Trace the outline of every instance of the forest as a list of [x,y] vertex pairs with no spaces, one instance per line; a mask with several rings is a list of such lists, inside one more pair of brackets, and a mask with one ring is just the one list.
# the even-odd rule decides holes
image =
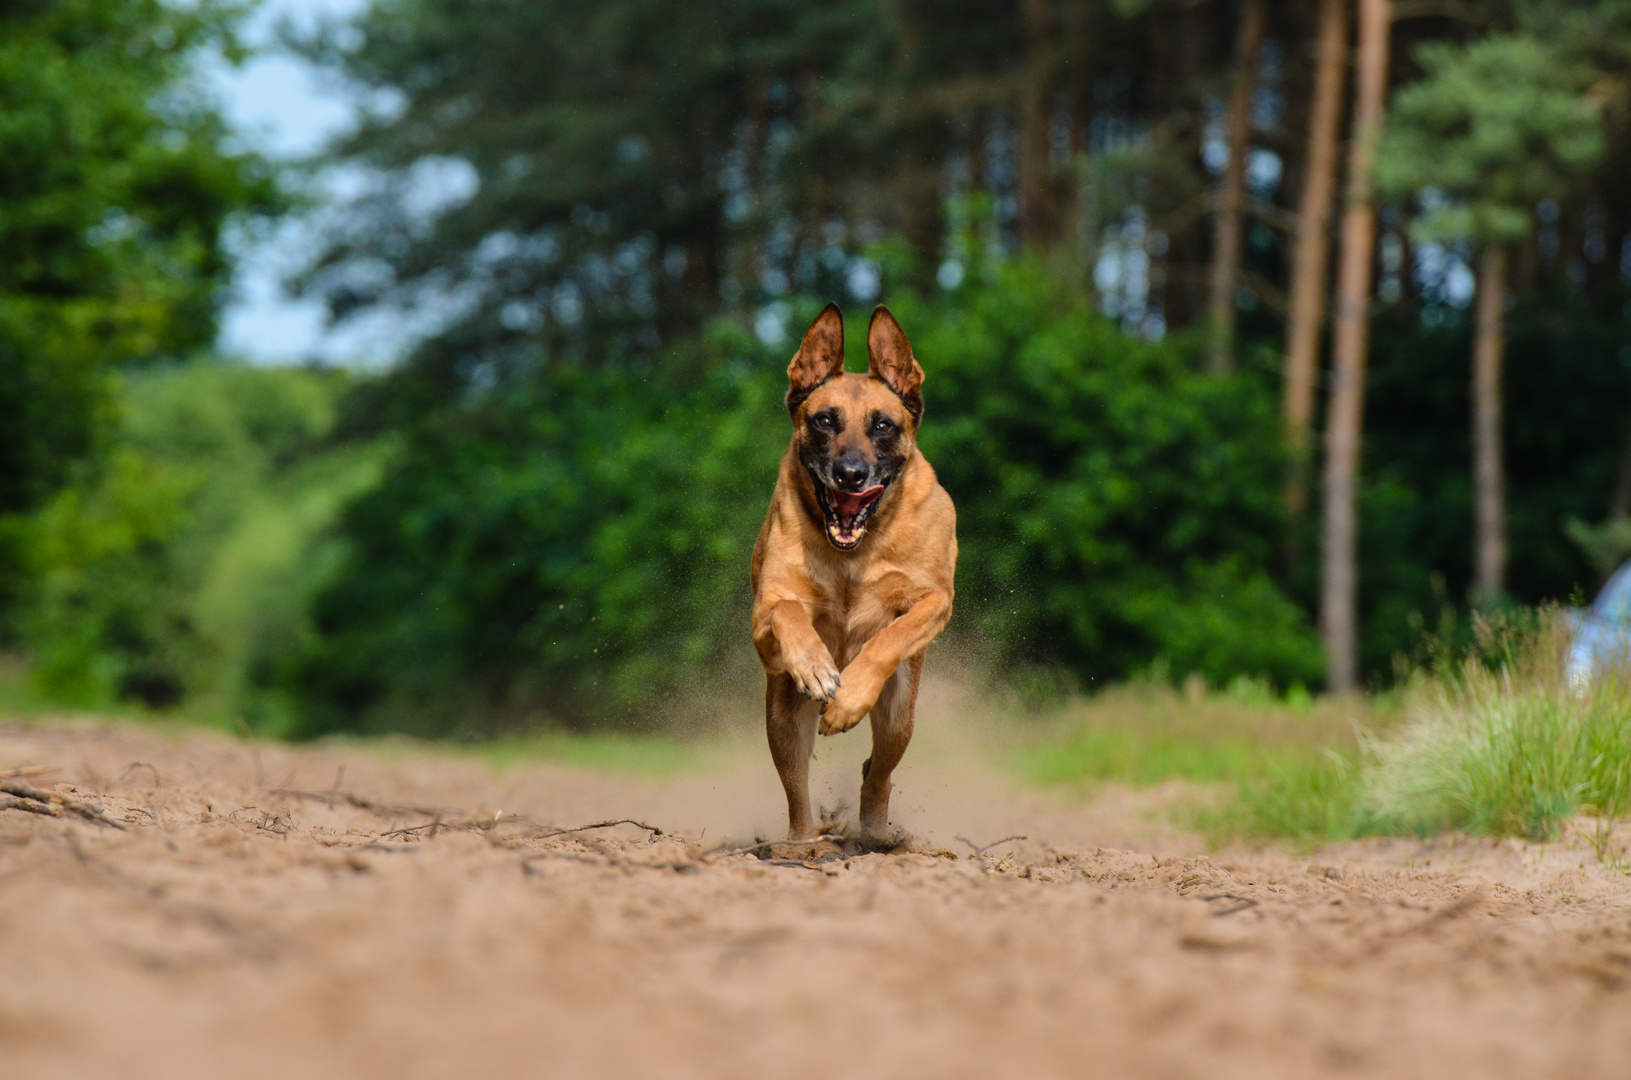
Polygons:
[[[5,694],[77,706],[178,711],[289,738],[381,730],[466,738],[557,726],[659,728],[688,696],[757,679],[747,631],[747,559],[786,440],[785,365],[810,317],[836,299],[857,342],[874,303],[896,312],[928,376],[921,444],[959,508],[958,608],[944,645],[991,679],[1042,697],[1138,679],[1265,685],[1278,694],[1386,689],[1424,661],[1428,642],[1465,639],[1473,614],[1587,600],[1631,550],[1631,156],[1631,7],[1614,0],[1016,0],[1012,3],[581,0],[390,0],[284,41],[369,102],[354,127],[310,161],[274,162],[233,136],[195,69],[200,53],[242,56],[243,4],[149,0],[38,0],[0,12],[0,19],[0,565],[0,677]],[[384,315],[416,330],[391,367],[254,367],[216,346],[234,232],[302,214],[321,222],[321,242],[291,286],[323,302],[334,323]],[[315,177],[350,176],[343,201],[317,206]]]

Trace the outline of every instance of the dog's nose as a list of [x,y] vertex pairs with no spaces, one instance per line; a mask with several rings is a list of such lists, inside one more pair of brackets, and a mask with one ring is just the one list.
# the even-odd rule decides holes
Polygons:
[[831,470],[835,485],[845,490],[856,492],[863,490],[870,471],[865,463],[848,460],[841,460],[834,463]]

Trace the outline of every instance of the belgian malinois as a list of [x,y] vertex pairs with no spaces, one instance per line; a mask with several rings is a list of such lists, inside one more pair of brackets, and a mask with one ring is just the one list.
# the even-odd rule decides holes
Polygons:
[[947,624],[952,608],[957,549],[954,506],[915,442],[923,411],[921,388],[925,376],[898,321],[882,305],[874,310],[867,333],[868,374],[844,373],[843,324],[838,307],[830,303],[809,327],[788,369],[792,436],[752,558],[753,640],[767,676],[766,715],[769,746],[788,799],[790,840],[815,836],[808,791],[808,767],[816,732],[835,736],[871,714],[873,750],[861,773],[860,840],[869,847],[887,847],[899,842],[887,826],[891,776],[909,744],[926,648]]

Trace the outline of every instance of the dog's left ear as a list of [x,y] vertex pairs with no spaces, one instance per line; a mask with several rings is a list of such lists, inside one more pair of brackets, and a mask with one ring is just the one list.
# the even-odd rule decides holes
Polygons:
[[881,304],[873,312],[868,329],[869,375],[886,383],[902,401],[913,418],[914,424],[920,423],[923,411],[921,388],[924,378],[923,370],[914,357],[910,343],[895,317]]

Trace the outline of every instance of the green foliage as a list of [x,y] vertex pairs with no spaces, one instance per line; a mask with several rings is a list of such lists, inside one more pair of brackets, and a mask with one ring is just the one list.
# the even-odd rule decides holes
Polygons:
[[1208,693],[1193,681],[1182,695],[1161,683],[1140,682],[1075,701],[1041,725],[1041,734],[1030,737],[1012,762],[1019,773],[1034,784],[1087,788],[1106,781],[1143,786],[1174,780],[1214,783],[1247,784],[1322,766],[1331,752],[1353,754],[1355,722],[1342,705],[1328,701],[1315,705],[1302,695],[1278,699],[1264,685],[1240,678],[1224,691]]
[[[399,729],[425,733],[626,715],[728,672],[746,686],[755,681],[747,632],[749,554],[786,444],[785,347],[770,351],[721,322],[694,354],[676,354],[662,363],[537,364],[526,378],[422,412],[383,482],[346,511],[349,559],[315,609],[321,638],[300,678],[312,707],[305,731]],[[1163,656],[1173,671],[1222,679],[1245,670],[1286,683],[1316,675],[1318,654],[1296,608],[1279,592],[1265,568],[1277,519],[1275,429],[1270,399],[1251,384],[1191,375],[1180,351],[1127,338],[1037,267],[1016,263],[951,298],[897,301],[929,379],[923,445],[959,508],[960,576],[955,625],[996,661],[1067,665],[1087,680],[1123,676]],[[411,367],[381,393],[396,402],[430,400]],[[664,709],[645,709],[646,722],[664,722]],[[849,339],[865,350],[859,324]]]
[[1317,680],[1321,658],[1301,612],[1268,572],[1282,526],[1278,487],[1281,465],[1273,397],[1252,379],[1222,380],[1197,374],[1181,346],[1142,343],[1125,335],[1041,265],[1023,263],[997,268],[995,283],[925,300],[902,296],[895,306],[928,373],[929,412],[921,443],[958,505],[960,547],[959,618],[999,659],[1061,660],[1089,681],[1123,676],[1162,657],[1177,675],[1195,671],[1218,683],[1240,674],[1263,675],[1283,685]]
[[1494,34],[1460,46],[1436,41],[1420,46],[1415,55],[1427,76],[1399,91],[1392,102],[1387,134],[1376,168],[1380,190],[1404,198],[1431,187],[1448,196],[1415,221],[1415,231],[1425,239],[1470,238],[1480,242],[1512,242],[1528,236],[1533,226],[1533,208],[1540,199],[1561,197],[1596,164],[1606,146],[1598,109],[1582,95],[1594,75],[1588,67],[1567,62],[1557,50],[1531,36]]
[[[1400,657],[1420,663],[1424,631],[1445,632],[1438,623],[1466,595],[1472,579],[1472,501],[1467,422],[1468,319],[1451,309],[1433,326],[1424,325],[1414,312],[1390,312],[1373,321],[1371,367],[1367,374],[1366,427],[1360,510],[1362,664],[1375,680],[1390,679]],[[1513,596],[1529,604],[1566,599],[1578,591],[1591,594],[1602,573],[1564,531],[1565,520],[1598,518],[1615,485],[1626,424],[1624,402],[1631,393],[1631,369],[1620,357],[1626,329],[1618,320],[1599,319],[1560,297],[1518,304],[1508,315],[1506,392],[1511,403],[1505,415],[1507,522],[1511,550],[1507,584]],[[1317,562],[1308,558],[1299,596],[1312,603]]]
[[[313,42],[313,53],[358,83],[402,94],[403,111],[366,124],[339,153],[408,181],[418,163],[458,160],[480,179],[472,198],[427,222],[399,187],[361,206],[324,258],[330,267],[365,260],[374,273],[323,275],[313,279],[338,313],[448,277],[475,285],[483,296],[450,333],[459,354],[438,361],[457,365],[480,353],[499,363],[520,329],[553,349],[597,354],[610,341],[647,350],[661,334],[692,333],[716,310],[724,277],[741,272],[726,265],[733,238],[762,231],[765,223],[742,190],[749,183],[740,159],[738,124],[751,109],[764,110],[767,84],[782,72],[811,65],[831,70],[847,39],[867,38],[873,4],[804,5],[784,0],[740,0],[702,5],[650,1],[501,0],[476,6],[454,0],[381,0],[359,21],[356,35]],[[776,156],[797,156],[784,131]],[[437,364],[437,342],[419,360]],[[721,171],[734,167],[736,179],[721,183]]]
[[[438,734],[473,724],[491,729],[648,703],[716,674],[729,657],[751,657],[745,635],[747,562],[786,437],[782,374],[755,345],[723,325],[705,347],[719,358],[700,379],[682,379],[652,367],[566,366],[538,370],[530,381],[438,409],[416,420],[383,482],[345,512],[348,562],[314,609],[323,637],[299,676],[310,707],[304,734],[357,726]],[[410,370],[393,387],[398,396],[415,399],[422,391]]]
[[316,451],[316,442],[330,426],[344,379],[330,374],[197,363],[145,370],[119,379],[120,423],[106,459],[17,525],[28,576],[17,619],[21,644],[32,658],[32,677],[41,690],[58,700],[97,707],[124,698],[160,708],[186,703],[193,711],[224,719],[238,710],[263,723],[282,723],[272,684],[280,664],[304,642],[307,598],[332,568],[337,552],[322,542],[323,530],[345,500],[375,480],[383,454],[376,445]]
[[[1370,744],[1361,802],[1377,831],[1424,834],[1451,829],[1480,834],[1551,839],[1576,812],[1617,820],[1631,813],[1631,679],[1624,670],[1611,670],[1585,687],[1570,686],[1562,660],[1568,637],[1566,622],[1544,614],[1538,625],[1482,626],[1480,653],[1446,669],[1420,694],[1409,723],[1393,736]],[[1503,655],[1507,662],[1491,667],[1485,657]]]
[[70,0],[8,4],[0,15],[0,247],[7,255],[0,263],[0,608],[10,599],[16,575],[15,528],[4,519],[38,505],[69,478],[74,464],[97,450],[112,418],[112,366],[189,351],[210,342],[227,266],[219,242],[223,222],[233,211],[274,208],[278,201],[263,163],[252,154],[224,149],[225,128],[212,107],[188,82],[190,58],[205,44],[223,41],[236,10],[214,3],[176,5],[154,0]]
[[1631,815],[1631,679],[1625,670],[1611,670],[1587,686],[1570,685],[1562,662],[1568,639],[1567,623],[1557,612],[1479,623],[1477,644],[1464,656],[1444,658],[1433,674],[1419,678],[1406,695],[1403,722],[1391,732],[1362,734],[1358,753],[1335,751],[1326,760],[1275,768],[1239,784],[1230,797],[1201,811],[1195,820],[1215,841],[1279,837],[1304,843],[1346,839],[1362,835],[1427,835],[1448,831],[1543,840],[1555,838],[1569,820],[1582,812],[1596,818],[1599,847],[1606,841],[1607,827]]
[[1621,516],[1612,518],[1596,526],[1590,525],[1579,517],[1571,515],[1563,520],[1563,531],[1585,556],[1601,580],[1605,580],[1631,556],[1631,517]]
[[1279,839],[1300,847],[1351,839],[1370,831],[1359,809],[1358,766],[1353,754],[1332,750],[1315,759],[1271,762],[1261,774],[1240,779],[1232,790],[1218,800],[1197,802],[1185,808],[1181,817],[1215,844],[1244,840]]

